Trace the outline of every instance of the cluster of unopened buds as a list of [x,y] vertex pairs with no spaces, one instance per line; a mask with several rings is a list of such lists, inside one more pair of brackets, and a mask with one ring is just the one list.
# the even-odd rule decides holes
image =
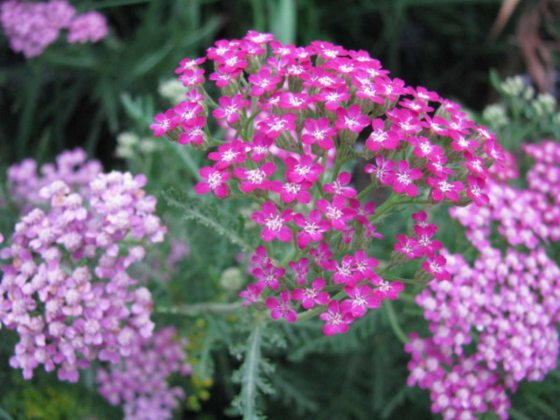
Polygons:
[[[379,62],[364,51],[352,51],[327,42],[315,41],[306,47],[285,46],[270,35],[250,31],[242,40],[218,40],[203,58],[183,59],[176,71],[179,79],[188,90],[182,103],[156,116],[151,128],[156,136],[165,136],[179,143],[210,150],[207,157],[214,163],[200,170],[201,181],[194,187],[198,194],[212,193],[220,199],[241,194],[261,207],[251,215],[260,226],[262,242],[252,258],[250,271],[256,279],[241,295],[247,304],[262,302],[270,309],[272,317],[296,321],[299,307],[305,312],[317,305],[327,334],[345,332],[350,323],[371,308],[378,307],[383,299],[397,297],[404,285],[384,280],[378,259],[369,255],[371,240],[381,238],[375,224],[398,206],[447,202],[485,202],[484,186],[488,167],[503,155],[493,135],[469,119],[459,106],[422,87],[408,87],[402,80],[390,78]],[[428,257],[424,265],[436,278],[445,278],[444,260],[437,252],[438,244],[431,240],[436,228],[426,223],[426,213],[419,213],[415,237],[399,237],[400,251],[410,258]],[[358,194],[350,172],[357,169],[356,159],[366,159],[365,171],[371,175],[371,183]],[[203,87],[207,78],[212,81],[220,95],[215,101]],[[372,192],[389,197],[379,205],[363,200]],[[209,131],[217,125],[223,129],[223,141],[212,138]]]
[[115,363],[135,352],[138,340],[150,337],[154,325],[151,320],[152,298],[149,290],[138,286],[136,280],[128,274],[128,268],[145,257],[145,244],[162,242],[166,229],[155,214],[156,198],[144,193],[145,176],[133,176],[129,173],[112,172],[98,174],[79,194],[61,179],[40,188],[39,197],[44,204],[25,213],[15,227],[12,237],[0,252],[2,280],[0,284],[0,324],[17,332],[20,339],[10,360],[11,367],[22,369],[25,379],[31,378],[35,369],[42,365],[48,371],[57,370],[59,379],[75,382],[79,377],[79,371],[97,360]]

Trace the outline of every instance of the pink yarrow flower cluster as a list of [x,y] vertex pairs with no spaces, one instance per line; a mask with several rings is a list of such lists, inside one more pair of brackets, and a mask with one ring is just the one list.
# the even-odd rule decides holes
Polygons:
[[46,371],[57,370],[59,379],[74,382],[79,379],[79,370],[88,367],[95,359],[116,363],[133,352],[139,339],[150,337],[154,325],[151,320],[152,298],[147,288],[137,286],[137,282],[127,271],[132,264],[143,259],[145,253],[144,244],[162,242],[166,230],[155,213],[156,199],[143,191],[146,180],[143,176],[133,176],[128,173],[113,172],[106,174],[100,174],[90,183],[86,193],[73,192],[65,182],[58,180],[42,188],[39,195],[47,204],[43,209],[35,208],[24,215],[16,225],[10,242],[0,252],[2,279],[0,286],[0,324],[18,333],[19,341],[10,360],[11,367],[22,369],[24,378],[31,378],[35,369],[42,365]]
[[452,207],[450,214],[460,222],[466,229],[466,235],[477,249],[482,250],[491,245],[492,226],[496,224],[498,233],[506,239],[510,245],[517,246],[522,245],[529,249],[535,249],[543,242],[555,242],[560,240],[560,144],[553,141],[545,141],[539,144],[532,144],[524,146],[525,152],[536,160],[526,175],[527,187],[521,188],[508,185],[503,177],[498,179],[497,174],[493,175],[486,188],[489,198],[481,202],[475,202],[466,207]]
[[138,338],[134,352],[121,363],[97,370],[97,381],[100,394],[113,405],[123,405],[125,420],[136,420],[171,419],[173,410],[177,408],[186,395],[180,386],[170,386],[168,380],[171,375],[188,376],[191,372],[191,368],[186,359],[185,348],[188,343],[185,339],[179,339],[175,328],[167,327],[155,332],[150,338]]
[[97,12],[93,11],[89,11],[74,18],[68,27],[68,32],[67,39],[69,43],[93,43],[98,42],[107,36],[108,32],[107,22],[104,16]]
[[[560,269],[546,254],[542,246],[548,242],[558,240],[558,179],[560,179],[560,146],[552,140],[524,146],[526,153],[535,159],[535,164],[527,171],[527,188],[515,188],[505,183],[518,175],[516,162],[509,153],[501,168],[493,169],[487,187],[489,198],[476,201],[469,206],[452,208],[449,212],[465,226],[467,238],[481,254],[471,267],[461,255],[448,255],[446,267],[451,276],[443,281],[430,283],[428,288],[416,298],[430,324],[431,336],[423,340],[414,333],[406,349],[411,355],[409,384],[429,389],[432,401],[432,410],[446,418],[474,418],[481,413],[492,411],[501,418],[508,418],[509,394],[514,392],[521,381],[542,381],[548,372],[555,369],[558,356],[558,323],[560,319]],[[492,247],[493,224],[497,225],[496,233],[506,239],[510,246],[523,246],[531,251],[527,254],[509,248],[504,253]]]
[[[411,355],[409,385],[416,385],[430,390],[433,411],[448,419],[476,419],[478,414],[490,411],[505,419],[510,404],[507,392],[514,392],[521,381],[542,381],[546,374],[556,367],[559,347],[557,326],[560,319],[560,268],[539,248],[525,255],[510,249],[504,255],[498,250],[487,248],[471,267],[460,255],[448,255],[447,269],[453,274],[450,280],[432,282],[417,298],[417,303],[423,308],[425,317],[430,323],[431,337],[424,340],[413,335],[406,349]],[[467,346],[475,348],[474,352],[467,350]]]
[[[236,190],[260,205],[251,217],[260,228],[262,243],[253,255],[250,272],[257,280],[241,293],[247,304],[261,302],[269,308],[272,317],[295,321],[299,313],[317,306],[325,323],[324,333],[329,334],[345,332],[352,321],[364,315],[367,309],[378,307],[384,299],[395,299],[403,288],[402,283],[385,281],[375,270],[379,262],[367,252],[372,238],[382,238],[376,229],[376,203],[363,201],[367,193],[374,188],[393,193],[382,205],[385,212],[394,204],[421,202],[455,202],[471,200],[471,190],[484,185],[488,166],[503,155],[493,135],[469,119],[459,106],[422,87],[408,87],[402,80],[390,78],[379,62],[364,51],[347,50],[327,42],[315,41],[305,48],[282,44],[271,35],[250,31],[242,40],[218,40],[203,58],[183,59],[176,70],[179,79],[188,90],[182,103],[156,116],[151,127],[155,136],[165,136],[182,144],[190,144],[203,149],[211,147],[208,157],[213,163],[200,170],[201,181],[194,188],[200,194],[210,193],[223,200]],[[373,179],[365,192],[358,194],[348,170],[356,156],[369,160],[366,170]],[[224,141],[211,138],[209,125],[220,125],[226,132]],[[212,81],[221,95],[214,100],[210,98],[204,87],[206,80]],[[293,256],[286,262],[284,251],[287,245],[291,247]],[[441,258],[432,253],[434,267],[441,264]],[[423,234],[429,242],[432,234],[428,229]]]
[[62,181],[74,190],[82,194],[88,194],[90,182],[102,172],[102,164],[96,160],[89,160],[85,151],[79,147],[73,150],[65,151],[59,155],[54,163],[47,163],[38,168],[35,160],[27,159],[18,164],[14,164],[8,169],[7,176],[8,190],[10,194],[10,200],[24,211],[47,202],[39,193],[41,189],[55,181]]
[[47,47],[58,39],[60,31],[64,29],[68,29],[68,43],[96,42],[107,36],[108,28],[105,17],[97,12],[91,11],[77,16],[75,8],[66,0],[52,0],[45,2],[38,2],[23,0],[7,0],[0,5],[0,23],[10,42],[10,46],[13,51],[23,53],[26,58],[31,58],[42,54]]

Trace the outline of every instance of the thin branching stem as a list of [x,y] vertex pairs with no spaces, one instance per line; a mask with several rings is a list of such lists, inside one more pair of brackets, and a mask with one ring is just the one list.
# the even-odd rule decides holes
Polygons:
[[398,320],[391,301],[386,299],[383,306],[386,313],[391,327],[394,333],[399,340],[404,344],[408,343],[408,338],[398,322]]
[[210,302],[206,303],[189,304],[178,306],[156,308],[155,313],[188,316],[196,316],[209,313],[218,314],[229,314],[236,311],[242,307],[241,302],[227,303],[216,303]]

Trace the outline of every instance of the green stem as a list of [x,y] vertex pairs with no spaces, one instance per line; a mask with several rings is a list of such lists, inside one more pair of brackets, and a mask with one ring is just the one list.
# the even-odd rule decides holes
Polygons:
[[199,167],[197,163],[193,160],[191,156],[184,147],[174,142],[168,141],[164,143],[173,150],[188,169],[192,176],[197,180],[201,179],[199,172]]
[[534,395],[528,394],[525,397],[529,403],[537,408],[544,414],[548,417],[552,419],[553,419],[557,418],[557,414],[554,409]]
[[509,413],[512,419],[517,420],[531,420],[531,419],[522,413],[513,408],[510,408]]
[[397,205],[409,202],[412,202],[408,197],[404,197],[401,195],[392,192],[391,196],[380,205],[376,210],[374,214],[369,218],[372,223],[381,219],[384,214],[388,212]]
[[377,184],[373,182],[372,182],[358,194],[356,198],[359,200],[363,198],[372,190],[377,186]]
[[406,278],[399,276],[397,276],[387,272],[389,268],[393,268],[389,266],[386,267],[386,268],[379,272],[378,273],[380,276],[387,280],[395,281],[399,281],[407,284],[416,285],[423,285],[421,286],[425,285],[414,279]]
[[224,314],[226,315],[236,311],[242,307],[241,302],[227,303],[215,303],[209,302],[207,303],[189,304],[180,306],[156,308],[154,312],[161,314],[167,314],[187,316],[197,316],[206,313]]
[[383,305],[389,321],[391,327],[394,333],[399,340],[404,344],[408,343],[408,338],[400,326],[394,309],[390,300],[385,300]]
[[22,158],[24,153],[28,152],[28,141],[31,139],[32,129],[35,125],[33,123],[35,119],[44,76],[38,66],[32,66],[32,76],[28,82],[24,94],[24,104],[18,124],[17,136],[15,140],[17,155],[17,159]]
[[219,108],[219,106],[204,88],[205,87],[201,87],[202,93],[205,97],[207,102],[211,108]]

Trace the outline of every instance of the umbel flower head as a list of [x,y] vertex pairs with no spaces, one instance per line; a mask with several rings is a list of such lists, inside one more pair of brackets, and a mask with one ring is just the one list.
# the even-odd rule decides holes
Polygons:
[[[179,143],[210,150],[208,156],[212,164],[200,170],[201,181],[194,187],[196,192],[226,199],[234,190],[260,205],[251,218],[260,226],[262,243],[253,255],[251,272],[257,281],[240,294],[249,303],[262,302],[270,309],[272,317],[295,321],[299,311],[317,306],[325,323],[325,334],[343,333],[352,321],[387,298],[395,299],[403,288],[402,283],[386,281],[376,270],[379,261],[368,254],[371,240],[381,238],[375,223],[396,206],[407,204],[471,201],[473,187],[478,193],[484,186],[488,167],[503,155],[493,135],[469,119],[459,106],[422,87],[412,88],[399,79],[393,79],[377,60],[364,51],[348,50],[328,42],[315,41],[305,48],[282,44],[271,35],[251,31],[242,39],[216,41],[203,58],[183,58],[175,72],[187,90],[184,101],[157,116],[151,126],[155,136],[165,136]],[[400,250],[410,258],[426,258],[429,273],[444,278],[444,259],[434,247],[424,247],[416,236],[408,238]],[[366,172],[371,175],[371,183],[359,194],[352,182],[351,170],[357,157],[367,160]],[[366,193],[382,189],[392,194],[382,203],[365,202]],[[208,80],[214,84],[219,97],[211,98],[203,85]],[[211,137],[209,128],[218,125],[225,135],[220,139]],[[420,233],[429,240],[436,231],[432,228]]]
[[150,338],[138,337],[135,342],[135,349],[131,355],[118,364],[111,365],[108,369],[100,368],[97,372],[97,382],[99,386],[99,393],[113,405],[122,405],[124,409],[124,419],[131,420],[171,419],[173,411],[185,397],[183,389],[178,386],[169,386],[168,381],[169,377],[173,375],[187,376],[191,373],[191,367],[186,360],[185,348],[188,343],[185,339],[179,339],[175,328],[168,327],[157,331]]
[[0,23],[10,42],[10,46],[13,51],[23,53],[27,59],[41,55],[46,48],[57,40],[61,30],[68,29],[68,43],[98,42],[108,34],[107,22],[104,16],[94,11],[88,12],[77,16],[75,8],[66,0],[52,0],[45,2],[39,2],[23,0],[7,0],[0,5]]
[[100,174],[90,182],[86,193],[73,192],[64,181],[55,181],[41,189],[39,196],[47,203],[44,209],[36,208],[26,213],[16,225],[9,245],[0,251],[2,278],[0,285],[0,324],[18,333],[19,341],[10,360],[11,367],[22,369],[25,379],[31,378],[35,369],[41,365],[48,371],[57,370],[60,380],[78,381],[79,369],[87,368],[94,359],[116,363],[124,356],[131,355],[140,337],[147,338],[152,334],[153,324],[150,318],[152,307],[151,293],[145,288],[136,286],[137,281],[127,273],[128,266],[144,258],[144,243],[163,241],[165,230],[155,213],[156,198],[144,194],[145,177],[112,171],[107,174]]
[[80,148],[67,150],[58,155],[54,163],[47,163],[38,168],[36,160],[26,159],[9,167],[7,174],[7,182],[11,201],[25,211],[39,205],[45,204],[48,200],[39,195],[42,188],[49,185],[55,181],[62,181],[75,191],[81,194],[89,194],[90,182],[100,174],[103,169],[101,163],[96,160],[89,160],[85,151]]
[[[432,336],[423,340],[414,334],[406,348],[411,355],[409,385],[417,385],[430,390],[433,411],[448,419],[464,418],[475,419],[477,414],[492,410],[501,418],[506,418],[510,402],[506,391],[514,392],[521,380],[542,381],[547,373],[556,368],[559,347],[557,325],[560,320],[560,269],[540,248],[527,255],[509,249],[504,255],[498,250],[487,248],[471,267],[460,255],[448,256],[447,268],[453,273],[450,281],[433,282],[416,299],[423,309],[425,318],[429,321]],[[466,349],[474,345],[474,352]]]
[[[515,392],[520,381],[542,381],[548,372],[556,368],[559,349],[557,328],[560,320],[560,268],[547,256],[544,245],[559,239],[558,222],[559,218],[558,183],[560,176],[560,146],[556,142],[546,141],[525,146],[525,151],[537,161],[527,172],[527,188],[517,188],[507,185],[504,173],[515,175],[515,170],[494,172],[489,183],[490,199],[461,208],[452,208],[449,213],[465,226],[467,238],[481,254],[470,266],[462,255],[446,255],[449,277],[440,282],[432,282],[417,298],[417,303],[424,309],[424,316],[429,322],[430,337],[423,339],[414,333],[406,349],[411,355],[409,384],[429,389],[432,402],[432,410],[447,419],[463,418],[474,419],[478,414],[491,411],[501,418],[508,418],[509,394]],[[503,252],[492,246],[493,231],[506,240],[511,247]],[[516,167],[512,156],[507,163],[510,168]],[[525,247],[530,252],[521,252],[512,247]]]
[[529,249],[536,249],[544,242],[556,242],[560,240],[560,143],[553,141],[544,141],[538,144],[528,144],[523,147],[524,151],[535,160],[526,175],[527,188],[519,188],[506,184],[507,179],[499,179],[497,174],[492,174],[487,186],[490,199],[482,202],[477,202],[465,207],[456,207],[451,209],[451,216],[457,219],[466,229],[467,237],[477,249],[482,250],[490,246],[492,227],[496,223],[498,233],[512,246],[523,246]]

